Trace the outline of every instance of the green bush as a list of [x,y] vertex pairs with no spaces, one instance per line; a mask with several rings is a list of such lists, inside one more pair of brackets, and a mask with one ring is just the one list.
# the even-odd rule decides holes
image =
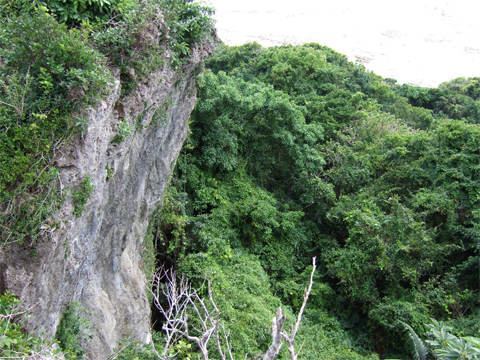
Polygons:
[[50,15],[40,11],[33,16],[23,14],[16,17],[3,18],[0,35],[0,122],[3,130],[0,134],[0,202],[2,210],[0,215],[2,244],[5,240],[22,242],[27,236],[33,244],[42,232],[41,228],[62,200],[62,194],[55,188],[58,177],[58,171],[52,167],[54,154],[63,141],[67,140],[76,129],[72,119],[72,114],[77,113],[86,105],[92,104],[106,92],[110,78],[103,64],[105,58],[87,44],[81,31],[75,29],[67,30],[66,26],[58,24]]
[[194,0],[158,0],[158,3],[162,9],[165,9],[164,13],[165,19],[170,30],[168,44],[173,53],[171,60],[171,64],[174,68],[178,68],[184,65],[188,60],[190,56],[192,47],[197,43],[204,41],[214,33],[214,21],[211,17],[214,13],[214,9]]
[[476,77],[472,78],[458,78],[448,82],[443,83],[437,88],[423,88],[406,84],[395,87],[395,92],[407,98],[410,104],[430,109],[439,118],[443,118],[448,117],[454,119],[464,119],[471,123],[480,123],[480,78]]
[[[155,31],[159,31],[159,24],[158,19],[159,13],[165,11],[159,7],[157,2],[153,1],[142,1],[123,13],[122,17],[113,22],[106,25],[99,25],[92,35],[92,40],[96,48],[104,54],[108,58],[108,62],[112,65],[119,68],[122,87],[122,94],[127,95],[133,90],[137,81],[151,72],[164,64],[163,56],[165,49],[162,45],[162,38],[159,42],[150,37]],[[153,31],[152,26],[158,28]]]
[[4,359],[10,358],[14,359],[36,358],[40,356],[56,355],[61,350],[53,350],[54,342],[48,342],[33,336],[28,333],[21,324],[25,316],[25,312],[20,310],[20,302],[13,293],[6,291],[4,295],[0,296],[0,357]]
[[85,205],[87,202],[95,187],[91,184],[89,176],[87,174],[81,184],[81,189],[74,192],[72,196],[74,204],[74,209],[73,213],[74,213],[76,217],[80,217],[85,209]]
[[[167,47],[173,52],[169,63],[174,69],[182,66],[189,60],[191,53],[191,48],[197,43],[205,40],[211,36],[213,31],[212,9],[199,3],[188,0],[152,0],[139,2],[127,10],[123,12],[121,17],[114,22],[100,26],[98,30],[93,33],[92,38],[97,48],[108,57],[109,61],[120,69],[120,76],[122,84],[122,93],[127,96],[134,88],[136,81],[164,64],[163,55]],[[158,17],[161,12],[168,26],[168,36],[160,25]],[[152,41],[152,37],[157,31],[161,32],[159,41]],[[152,26],[158,28],[153,31]]]
[[[270,293],[294,310],[301,304],[305,271],[311,256],[319,256],[318,279],[310,302],[311,332],[328,322],[328,329],[319,336],[318,345],[308,356],[334,356],[320,338],[333,337],[340,353],[347,358],[347,347],[366,356],[373,350],[381,354],[406,354],[401,342],[404,321],[419,331],[429,317],[450,318],[464,332],[478,328],[471,319],[477,315],[478,301],[479,178],[478,173],[479,127],[471,121],[444,119],[427,107],[430,90],[409,88],[425,108],[416,107],[399,94],[397,85],[347,61],[345,57],[321,45],[287,46],[265,49],[256,43],[238,47],[222,47],[206,64],[209,69],[198,80],[198,101],[192,114],[191,133],[188,145],[178,160],[172,183],[177,201],[167,203],[165,216],[156,218],[176,252],[169,260],[195,269],[206,263],[215,268],[239,252],[256,259],[268,277]],[[457,80],[438,89],[448,96],[442,102],[465,114],[467,105],[477,101],[478,80]],[[240,293],[243,285],[231,280],[232,297]]]
[[88,320],[83,317],[83,310],[78,303],[72,302],[67,307],[61,318],[56,331],[55,337],[67,360],[82,359],[86,351],[84,347],[83,341],[89,341],[93,336],[86,333],[91,326]]
[[435,358],[441,360],[461,360],[466,359],[473,360],[480,359],[480,338],[471,336],[463,336],[459,338],[450,332],[455,330],[443,322],[430,319],[430,324],[427,323],[429,340],[425,340],[432,348],[430,353],[435,354]]
[[129,126],[127,120],[125,119],[120,125],[118,133],[116,135],[112,141],[112,143],[120,143],[126,140],[132,133],[133,127]]
[[[105,64],[119,67],[123,95],[132,91],[139,79],[146,76],[164,63],[163,54],[168,44],[172,47],[174,54],[171,65],[176,67],[188,61],[191,47],[212,33],[212,9],[190,1],[165,0],[137,1],[130,0],[56,1],[0,0],[0,15],[2,22],[0,34],[0,127],[5,130],[0,133],[0,237],[3,246],[12,242],[22,243],[26,238],[33,247],[40,236],[55,228],[51,217],[66,195],[57,189],[58,171],[52,167],[54,155],[63,142],[77,131],[84,138],[88,125],[83,109],[106,95],[112,78]],[[76,217],[81,214],[86,195],[78,192],[74,195]],[[170,39],[162,38],[159,16],[162,12],[170,28]],[[123,122],[115,142],[122,142],[131,132],[131,128]],[[161,33],[159,38],[149,36]]]
[[70,27],[74,27],[86,23],[90,23],[107,22],[127,11],[136,4],[136,0],[78,0],[72,1],[50,0],[36,0],[32,1],[26,0],[16,0],[12,1],[6,0],[0,0],[0,5],[2,9],[0,12],[0,16],[5,17],[28,13],[34,13],[37,9],[42,8],[49,12],[60,23],[65,23]]

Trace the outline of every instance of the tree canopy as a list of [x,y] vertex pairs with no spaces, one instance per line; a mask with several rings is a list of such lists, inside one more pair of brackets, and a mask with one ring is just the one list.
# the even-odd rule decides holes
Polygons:
[[300,335],[306,341],[304,359],[326,359],[333,354],[350,353],[341,358],[367,358],[373,353],[383,356],[408,356],[403,334],[406,323],[423,335],[430,317],[448,321],[461,333],[478,337],[480,326],[474,319],[479,316],[479,204],[480,129],[478,125],[478,79],[457,79],[434,90],[397,84],[393,79],[384,79],[326,47],[315,44],[266,48],[254,43],[238,47],[221,46],[207,63],[198,83],[198,102],[191,118],[191,133],[179,158],[164,207],[153,219],[151,228],[157,239],[158,260],[173,264],[192,279],[201,280],[207,268],[213,268],[220,278],[232,273],[233,278],[219,287],[233,296],[218,301],[225,307],[240,339],[231,339],[235,349],[253,354],[268,345],[268,333],[261,336],[255,323],[269,324],[268,316],[256,311],[255,320],[250,319],[252,306],[260,301],[273,314],[275,303],[281,303],[295,311],[300,306],[310,258],[317,255],[319,267]]

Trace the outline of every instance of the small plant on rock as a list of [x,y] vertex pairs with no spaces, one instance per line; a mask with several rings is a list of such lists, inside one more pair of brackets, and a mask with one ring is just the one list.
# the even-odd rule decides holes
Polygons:
[[72,197],[75,205],[74,209],[74,213],[76,217],[80,217],[85,209],[85,205],[87,202],[94,189],[94,185],[92,185],[89,177],[87,174],[81,184],[81,189],[73,193]]
[[91,327],[90,322],[85,318],[82,315],[83,310],[77,302],[72,302],[67,307],[64,313],[57,328],[57,331],[55,336],[67,360],[82,359],[86,351],[82,344],[82,340],[90,340],[93,336],[86,334],[87,329]]

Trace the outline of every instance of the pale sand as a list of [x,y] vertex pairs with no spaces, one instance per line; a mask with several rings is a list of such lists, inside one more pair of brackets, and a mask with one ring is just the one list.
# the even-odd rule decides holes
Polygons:
[[249,42],[256,41],[265,46],[314,42],[327,46],[348,56],[350,61],[361,60],[367,68],[386,78],[396,78],[398,82],[431,87],[437,87],[440,83],[459,77],[480,77],[480,0],[409,0],[393,1],[365,0],[361,1],[345,0],[330,1],[298,0],[293,1],[277,0],[208,0],[216,10],[218,36],[228,45],[239,45]]

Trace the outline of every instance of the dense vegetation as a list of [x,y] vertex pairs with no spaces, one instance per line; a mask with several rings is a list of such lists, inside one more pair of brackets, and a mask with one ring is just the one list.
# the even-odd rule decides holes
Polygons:
[[[306,341],[301,354],[304,359],[341,359],[410,358],[410,350],[403,331],[425,338],[426,329],[459,345],[465,336],[480,337],[479,308],[479,258],[480,78],[457,79],[432,89],[396,84],[395,80],[379,77],[328,48],[315,44],[264,49],[256,43],[237,47],[221,46],[198,81],[199,100],[192,116],[191,133],[179,159],[162,209],[153,216],[146,239],[156,245],[157,262],[174,266],[199,287],[207,274],[213,274],[214,296],[225,322],[236,359],[264,353],[271,341],[269,326],[275,308],[282,305],[290,323],[302,302],[312,257],[316,255],[319,267],[300,331],[300,343]],[[161,55],[167,45],[173,52],[169,65],[178,69],[188,61],[191,47],[211,31],[211,9],[190,0],[30,1],[0,0],[0,236],[1,246],[25,242],[35,255],[35,243],[45,231],[58,226],[49,218],[66,196],[57,187],[58,170],[53,167],[53,158],[60,144],[74,136],[83,136],[87,128],[85,109],[106,94],[111,77],[109,67],[119,68],[124,97],[133,90],[137,80],[164,63]],[[0,299],[1,356],[47,351],[50,345],[27,335],[19,323],[18,300],[8,293]],[[64,315],[58,339],[68,358],[82,358],[84,351],[77,331],[82,322],[72,307]],[[157,44],[141,40],[142,31],[155,22],[159,11],[163,12],[171,35]],[[80,217],[92,186],[87,175],[78,189],[69,189],[75,203],[75,215]],[[155,354],[138,346],[122,347],[117,359],[151,359]],[[183,359],[196,358],[196,349],[182,340],[174,346]],[[159,342],[163,341],[160,331],[153,336]]]
[[54,355],[58,354],[61,350],[54,349],[53,342],[46,341],[33,336],[27,333],[21,323],[26,318],[26,310],[20,311],[20,302],[11,292],[7,291],[0,298],[0,357],[4,359],[25,359],[27,355],[31,355],[28,359],[40,358],[42,355],[55,357]]
[[[59,0],[32,1],[16,0],[0,0],[0,132],[0,247],[13,243],[26,244],[34,255],[37,240],[60,225],[50,217],[69,194],[75,198],[75,216],[80,216],[91,191],[87,177],[81,188],[58,190],[58,171],[54,166],[54,157],[60,146],[74,135],[83,137],[88,127],[87,110],[108,93],[113,77],[110,72],[111,67],[119,68],[123,95],[127,97],[140,79],[164,64],[166,50],[171,49],[170,66],[178,69],[189,60],[191,47],[211,34],[213,22],[210,8],[191,1],[163,0],[150,0],[146,1],[124,0],[63,1]],[[144,35],[154,26],[159,34],[157,42]],[[126,137],[121,128],[115,141],[121,141]],[[162,13],[169,28],[169,35],[160,20]]]
[[404,334],[407,324],[423,338],[431,318],[447,321],[458,335],[480,336],[479,300],[480,140],[480,78],[457,79],[434,90],[398,84],[392,79],[383,79],[328,48],[314,44],[265,48],[255,43],[237,47],[222,46],[207,63],[207,68],[198,81],[198,103],[192,115],[191,134],[178,161],[164,207],[152,220],[151,232],[156,238],[158,262],[172,264],[198,285],[212,268],[218,305],[230,330],[234,353],[239,358],[264,352],[271,341],[268,328],[275,307],[282,303],[295,313],[301,304],[312,256],[319,258],[319,268],[300,334],[306,342],[302,352],[303,359],[359,359],[371,356],[407,358],[411,356]]
[[[192,48],[212,35],[213,28],[212,9],[190,0],[85,0],[74,1],[53,0],[0,0],[0,249],[18,247],[37,257],[37,243],[49,240],[50,234],[62,225],[52,216],[68,196],[74,204],[73,216],[81,217],[86,203],[94,188],[87,174],[75,189],[59,186],[59,170],[54,167],[54,160],[59,148],[73,137],[82,139],[88,130],[87,111],[107,95],[113,82],[112,68],[119,69],[123,97],[128,96],[141,79],[160,67],[169,66],[181,73],[183,65],[189,62]],[[19,300],[9,292],[0,297],[0,358],[36,359],[41,355],[58,353],[53,344],[29,335],[22,326],[26,313],[21,311]],[[85,323],[74,302],[65,310],[56,335],[59,345],[68,360],[83,358],[85,340],[90,335],[82,333]],[[123,123],[114,141],[121,142],[130,134],[128,124]],[[147,35],[149,30],[159,35],[151,38]]]

